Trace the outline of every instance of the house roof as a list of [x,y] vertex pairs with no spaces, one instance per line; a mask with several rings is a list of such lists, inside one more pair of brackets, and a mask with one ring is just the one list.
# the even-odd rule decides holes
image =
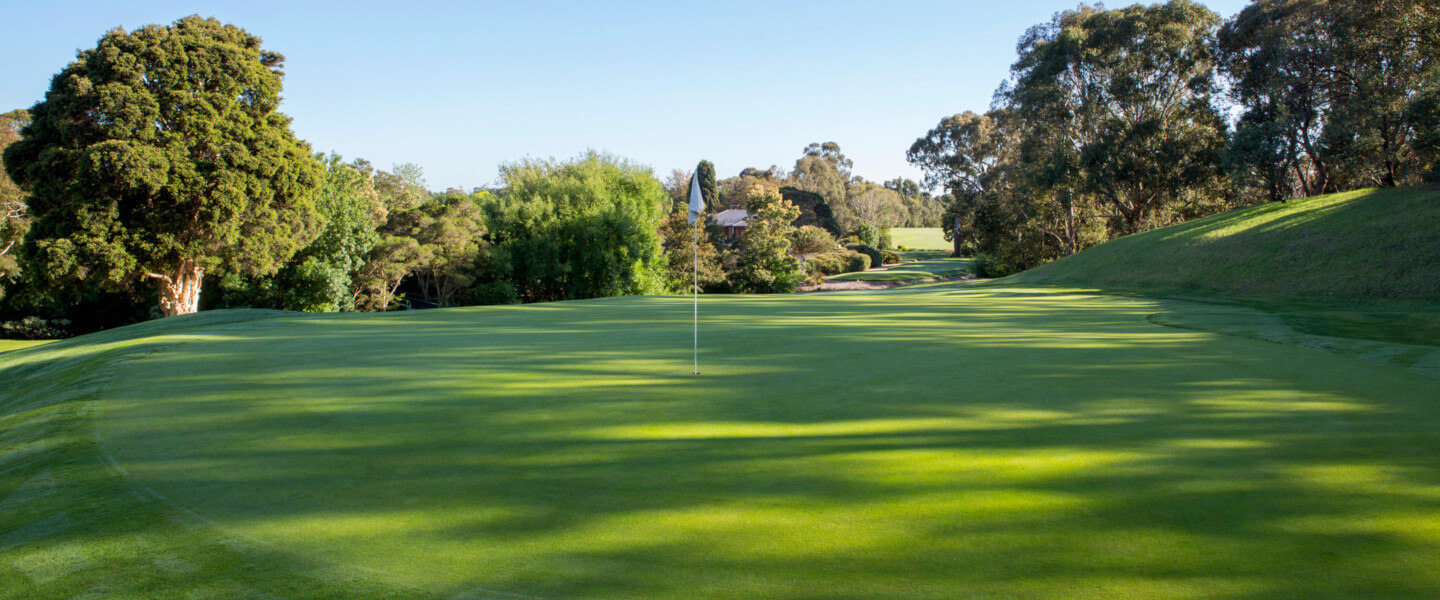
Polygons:
[[741,209],[728,209],[715,215],[714,220],[719,226],[726,227],[744,227],[747,225],[746,221],[748,218],[748,211]]

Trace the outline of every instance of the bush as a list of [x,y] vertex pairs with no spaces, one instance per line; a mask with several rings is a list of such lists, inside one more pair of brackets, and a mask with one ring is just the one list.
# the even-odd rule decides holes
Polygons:
[[836,248],[836,242],[833,236],[827,231],[821,228],[807,225],[794,230],[791,234],[792,252],[800,254],[813,254],[832,251]]
[[846,246],[847,249],[862,253],[869,256],[872,268],[882,265],[884,261],[880,251],[871,246],[864,244],[851,244]]
[[901,256],[896,252],[888,250],[884,250],[881,252],[884,265],[885,264],[894,264],[902,262]]
[[878,247],[881,242],[881,231],[876,227],[868,223],[860,223],[853,232],[854,236],[858,238],[860,243],[873,247]]
[[11,321],[0,323],[0,331],[3,331],[4,337],[12,339],[54,339],[68,337],[68,333],[61,328],[71,325],[71,322],[65,319],[59,319],[47,320],[37,316],[30,316],[18,321]]
[[1007,276],[1015,272],[1011,267],[1001,261],[993,255],[981,253],[974,256],[973,268],[977,277],[984,278],[997,278]]
[[813,256],[806,261],[806,270],[808,274],[836,275],[844,273],[864,270],[870,267],[870,259],[867,255],[848,250],[842,250]]

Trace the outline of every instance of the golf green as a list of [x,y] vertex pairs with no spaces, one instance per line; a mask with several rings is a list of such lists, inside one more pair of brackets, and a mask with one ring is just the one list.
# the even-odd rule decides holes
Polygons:
[[[291,315],[201,326],[99,354],[126,361],[94,396],[94,413],[57,427],[94,428],[94,450],[118,476],[85,475],[96,461],[51,469],[59,478],[84,476],[89,493],[69,506],[104,506],[87,526],[41,548],[92,554],[81,566],[21,590],[36,597],[70,597],[111,568],[109,593],[144,580],[145,590],[200,589],[297,597],[394,594],[408,597],[665,598],[1422,598],[1440,590],[1440,380],[1334,353],[1155,324],[1151,315],[1186,311],[1186,304],[1058,291],[948,284],[883,292],[701,298],[701,375],[691,375],[690,299],[651,297],[370,315]],[[98,547],[175,535],[164,548],[192,566],[146,579],[147,562],[105,567]],[[6,545],[0,535],[0,560],[37,546]]]

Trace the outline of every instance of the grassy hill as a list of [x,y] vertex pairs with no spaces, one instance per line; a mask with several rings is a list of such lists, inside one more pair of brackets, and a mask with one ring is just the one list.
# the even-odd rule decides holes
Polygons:
[[0,598],[820,598],[1089,597],[1172,598],[1433,598],[1440,594],[1440,518],[1434,486],[1440,472],[1440,379],[1335,353],[1156,325],[1156,314],[1175,320],[1217,318],[1207,305],[1049,289],[941,284],[879,292],[701,298],[701,376],[690,375],[690,299],[649,297],[371,315],[222,311],[165,319],[0,355]]
[[1241,209],[1112,241],[1004,280],[1010,284],[1075,285],[1121,290],[1213,293],[1307,298],[1440,300],[1440,188],[1408,188],[1358,191]]

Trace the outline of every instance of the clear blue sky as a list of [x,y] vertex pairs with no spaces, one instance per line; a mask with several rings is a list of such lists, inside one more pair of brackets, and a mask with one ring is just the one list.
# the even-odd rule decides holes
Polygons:
[[[967,110],[983,111],[1014,59],[1016,39],[1029,27],[1077,4],[1076,0],[1008,0],[976,2],[517,2],[134,2],[50,0],[8,6],[0,48],[0,111],[29,107],[44,96],[51,77],[110,28],[170,22],[193,13],[245,27],[286,58],[283,111],[294,118],[293,130],[317,150],[365,158],[383,169],[404,161],[422,166],[431,189],[490,185],[501,163],[524,158],[571,157],[593,147],[654,167],[658,177],[708,157],[724,178],[748,166],[790,168],[809,142],[836,141],[855,164],[855,172],[871,180],[919,176],[903,159],[908,146],[944,116]],[[1237,13],[1246,0],[1203,0],[1224,18]]]

